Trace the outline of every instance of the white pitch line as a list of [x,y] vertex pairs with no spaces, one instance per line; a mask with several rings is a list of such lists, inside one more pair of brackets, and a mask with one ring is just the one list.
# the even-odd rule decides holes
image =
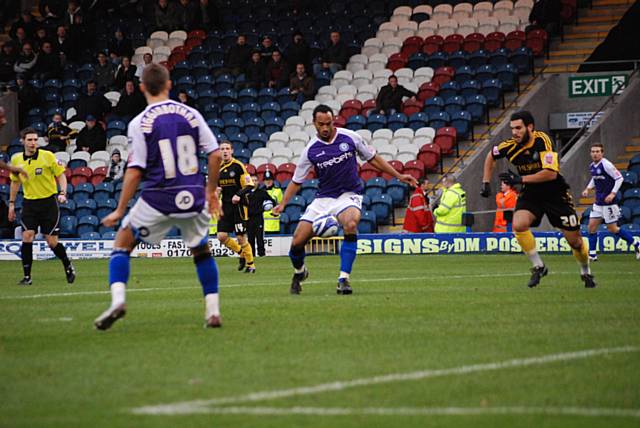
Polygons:
[[640,409],[600,408],[560,407],[528,407],[522,406],[480,407],[420,407],[412,408],[408,407],[394,408],[367,408],[303,407],[247,407],[238,406],[234,407],[204,407],[196,409],[193,413],[204,414],[233,415],[251,415],[284,416],[295,415],[318,416],[343,416],[366,415],[389,416],[457,416],[480,415],[541,415],[598,417],[621,417],[640,418]]
[[[445,275],[435,272],[432,277],[417,276],[411,277],[371,278],[356,279],[355,283],[399,282],[400,281],[412,281],[417,280],[430,282],[445,279],[464,279],[487,278],[495,278],[495,274],[452,275]],[[110,290],[95,290],[93,291],[85,291],[54,293],[47,293],[28,295],[0,296],[0,300],[19,300],[43,298],[110,294]],[[198,289],[197,285],[192,286],[172,287],[127,288],[127,293],[138,292],[171,291],[174,290],[189,290]],[[221,283],[219,288],[223,290],[226,288],[276,286],[282,287],[282,283],[272,282],[244,283]],[[529,276],[530,273],[506,273],[500,274],[500,277],[518,277]],[[323,284],[335,282],[332,280],[307,280],[303,284]],[[558,272],[552,272],[553,275],[578,275],[575,271],[569,272],[562,271]],[[619,275],[637,275],[637,272],[612,272],[612,274]]]
[[499,362],[459,366],[455,368],[427,370],[404,373],[397,373],[344,381],[338,381],[310,386],[278,390],[261,391],[238,396],[215,398],[207,400],[197,400],[160,405],[146,406],[131,409],[134,414],[163,415],[188,414],[194,413],[207,412],[210,406],[256,402],[299,396],[303,396],[335,391],[340,391],[352,388],[397,382],[412,381],[452,375],[461,375],[519,367],[523,367],[592,357],[611,354],[636,352],[640,351],[640,347],[632,346],[594,349],[533,357],[513,359]]

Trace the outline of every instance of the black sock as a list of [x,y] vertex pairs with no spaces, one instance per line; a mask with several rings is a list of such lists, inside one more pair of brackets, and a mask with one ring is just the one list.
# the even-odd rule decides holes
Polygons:
[[63,245],[59,242],[52,250],[56,256],[57,257],[61,260],[66,270],[68,268],[71,263],[68,257],[65,249]]
[[33,258],[33,243],[29,243],[23,242],[21,248],[22,260],[24,276],[29,278],[31,275],[31,269]]

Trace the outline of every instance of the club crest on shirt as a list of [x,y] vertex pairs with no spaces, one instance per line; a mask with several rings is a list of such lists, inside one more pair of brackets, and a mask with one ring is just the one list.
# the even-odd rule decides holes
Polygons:
[[176,206],[182,210],[186,210],[190,208],[194,205],[194,198],[191,192],[184,190],[178,193],[175,198],[175,202]]
[[547,165],[552,165],[554,162],[554,158],[553,153],[547,153],[544,158],[544,164]]
[[599,168],[595,170],[597,171],[596,172],[598,175],[601,174],[601,169]]
[[230,177],[235,177],[235,171],[230,171],[229,174]]
[[349,149],[349,144],[347,143],[342,143],[339,145],[339,149],[343,152],[347,152]]
[[498,146],[494,146],[492,150],[494,156],[498,156],[500,153]]
[[35,171],[35,175],[42,175],[43,171],[43,169],[41,168],[36,168]]

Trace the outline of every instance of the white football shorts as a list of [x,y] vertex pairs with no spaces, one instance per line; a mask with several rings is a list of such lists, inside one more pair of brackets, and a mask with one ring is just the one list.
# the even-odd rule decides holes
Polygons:
[[591,213],[590,214],[590,218],[602,218],[605,224],[609,224],[614,223],[618,221],[620,217],[620,210],[619,206],[615,204],[609,205],[599,205],[593,204]]
[[130,226],[139,237],[143,241],[150,244],[158,244],[174,226],[180,229],[182,235],[182,239],[189,248],[194,248],[200,245],[201,241],[208,237],[210,217],[206,205],[202,212],[196,213],[172,214],[167,215],[160,212],[152,207],[140,197],[123,220],[121,227],[124,228]]
[[363,196],[352,192],[342,193],[338,198],[323,197],[314,199],[310,205],[306,209],[300,220],[301,221],[313,222],[317,217],[325,215],[332,215],[337,218],[339,214],[348,208],[353,207],[361,211]]

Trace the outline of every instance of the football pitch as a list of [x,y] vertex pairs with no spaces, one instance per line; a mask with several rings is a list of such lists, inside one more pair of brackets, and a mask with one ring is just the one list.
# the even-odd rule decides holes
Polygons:
[[76,261],[78,280],[67,286],[59,261],[35,261],[33,287],[14,286],[21,276],[20,262],[0,262],[0,426],[23,427],[199,427],[636,427],[640,425],[640,262],[628,255],[602,255],[593,268],[599,288],[586,290],[579,278],[577,265],[570,255],[543,256],[550,271],[537,289],[527,289],[529,262],[521,255],[400,256],[380,255],[358,257],[352,276],[353,296],[334,294],[339,260],[336,256],[307,257],[310,275],[300,296],[289,295],[291,269],[287,257],[257,259],[258,274],[237,273],[237,259],[219,258],[223,329],[203,329],[203,300],[191,259],[133,259],[128,296],[128,314],[106,333],[93,330],[92,320],[108,306],[107,260]]

